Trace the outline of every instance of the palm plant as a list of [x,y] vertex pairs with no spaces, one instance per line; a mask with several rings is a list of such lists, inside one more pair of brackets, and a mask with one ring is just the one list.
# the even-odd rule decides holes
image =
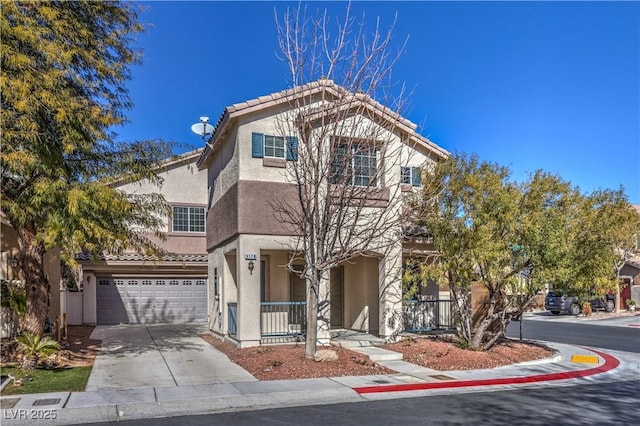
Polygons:
[[30,371],[35,369],[40,359],[56,352],[60,349],[59,344],[48,336],[42,337],[28,332],[24,332],[15,339],[18,344],[20,353],[21,351],[24,357],[22,363],[21,368],[26,371]]

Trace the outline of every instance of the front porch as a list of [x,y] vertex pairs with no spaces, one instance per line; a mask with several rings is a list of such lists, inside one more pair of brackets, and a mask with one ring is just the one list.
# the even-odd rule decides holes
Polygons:
[[[210,327],[213,331],[231,338],[243,347],[274,343],[284,343],[304,340],[306,332],[306,307],[307,293],[305,280],[287,268],[291,255],[288,250],[266,249],[265,246],[283,245],[254,236],[250,237],[242,236],[239,240],[231,243],[219,251],[210,253],[209,264],[213,299],[210,305]],[[399,284],[399,266],[382,258],[362,256],[333,268],[320,286],[320,311],[318,329],[318,344],[328,344],[330,340],[330,330],[351,329],[375,335],[390,335],[397,325],[391,324],[390,315],[395,313],[396,318],[401,309],[401,292]]]
[[[291,251],[275,248],[286,246],[287,241],[272,237],[244,235],[209,255],[209,275],[212,279],[210,327],[215,333],[232,338],[241,348],[274,343],[290,343],[304,340],[307,326],[306,301],[306,282],[299,274],[288,269],[292,255]],[[320,286],[320,308],[318,324],[318,344],[330,344],[332,331],[341,330],[352,330],[384,338],[391,338],[401,332],[431,332],[454,327],[451,309],[447,291],[430,282],[420,288],[413,301],[403,301],[401,280],[402,256],[400,248],[395,254],[390,253],[385,257],[361,256],[334,267]],[[293,262],[294,268],[301,272],[304,264]]]

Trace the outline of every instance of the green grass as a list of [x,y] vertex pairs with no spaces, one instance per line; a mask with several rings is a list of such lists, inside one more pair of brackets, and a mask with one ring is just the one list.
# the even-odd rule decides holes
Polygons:
[[36,393],[75,391],[82,391],[85,389],[92,367],[76,367],[69,369],[59,369],[55,370],[37,369],[30,372],[24,372],[18,367],[10,366],[0,368],[1,375],[10,375],[17,378],[22,379],[23,386],[14,386],[13,382],[9,383],[3,390],[1,396]]

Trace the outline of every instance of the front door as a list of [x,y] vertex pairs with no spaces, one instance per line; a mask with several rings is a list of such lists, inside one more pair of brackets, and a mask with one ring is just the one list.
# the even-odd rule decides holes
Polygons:
[[290,302],[307,302],[306,283],[305,279],[301,278],[297,273],[290,272],[290,281],[291,285],[290,292]]
[[344,328],[343,323],[344,290],[343,279],[344,268],[341,266],[331,269],[330,282],[330,327],[333,329],[340,328]]

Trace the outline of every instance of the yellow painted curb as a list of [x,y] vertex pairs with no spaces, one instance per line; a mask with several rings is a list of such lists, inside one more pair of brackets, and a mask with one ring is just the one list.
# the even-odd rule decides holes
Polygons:
[[571,360],[571,362],[576,363],[594,364],[598,364],[599,362],[599,357],[595,355],[579,355],[575,354],[577,355],[572,355]]

